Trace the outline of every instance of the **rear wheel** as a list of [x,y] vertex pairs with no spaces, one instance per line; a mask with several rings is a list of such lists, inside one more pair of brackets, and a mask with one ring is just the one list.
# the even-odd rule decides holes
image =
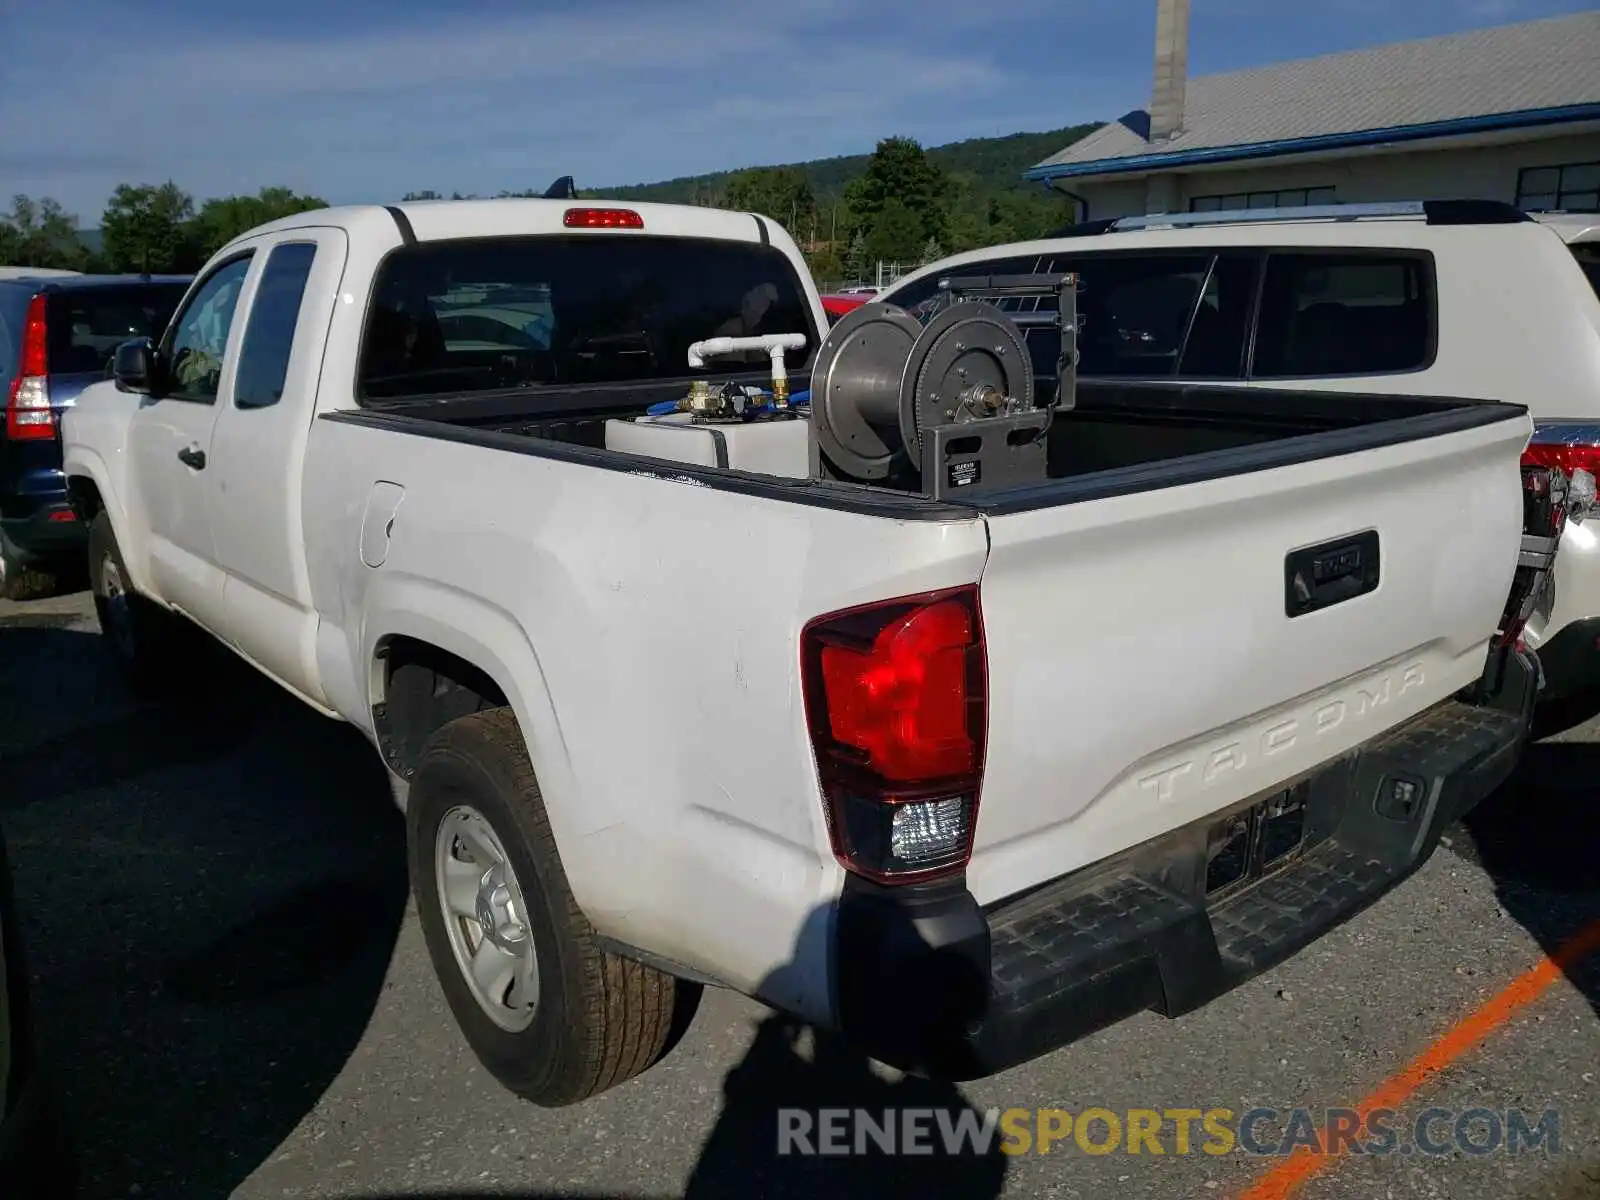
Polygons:
[[494,709],[456,719],[439,730],[425,748],[409,787],[407,822],[410,869],[425,941],[451,1010],[480,1062],[509,1090],[537,1104],[552,1107],[576,1103],[637,1075],[663,1056],[693,1010],[700,988],[604,950],[576,904],[556,851],[539,790],[518,726],[508,709]]
[[90,586],[104,641],[117,668],[135,691],[146,693],[168,689],[193,669],[193,663],[183,656],[195,642],[194,631],[182,618],[160,607],[132,588],[124,559],[106,512],[102,511],[91,522],[88,539]]

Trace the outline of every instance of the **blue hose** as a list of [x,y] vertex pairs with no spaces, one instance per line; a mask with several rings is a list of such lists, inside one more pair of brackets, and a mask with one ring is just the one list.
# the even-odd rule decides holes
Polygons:
[[[654,416],[666,415],[680,411],[680,402],[676,400],[669,400],[650,405],[646,411],[647,415]],[[771,392],[762,391],[764,402],[756,405],[747,405],[744,411],[746,417],[777,411],[771,402]],[[808,407],[810,402],[810,390],[806,389],[791,395],[789,402],[791,408]]]

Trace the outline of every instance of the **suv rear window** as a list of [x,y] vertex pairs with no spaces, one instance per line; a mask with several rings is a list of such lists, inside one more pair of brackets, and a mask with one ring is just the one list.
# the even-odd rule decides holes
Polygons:
[[[809,344],[786,358],[791,371],[802,367],[819,342],[809,305],[786,255],[771,247],[745,243],[638,236],[581,235],[496,238],[432,243],[395,251],[379,266],[355,383],[358,400],[389,399],[556,384],[647,381],[688,376],[687,349],[693,342],[712,337],[804,332]],[[768,362],[764,353],[713,360],[745,371]]]
[[188,288],[184,283],[151,283],[65,289],[49,293],[47,320],[47,355],[51,374],[98,372],[105,370],[118,344],[139,337],[161,338],[169,319]]

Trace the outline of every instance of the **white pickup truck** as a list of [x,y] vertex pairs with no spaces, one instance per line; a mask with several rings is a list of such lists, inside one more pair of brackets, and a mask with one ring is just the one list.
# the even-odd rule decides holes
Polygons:
[[733,987],[913,1070],[967,1077],[1023,1060],[1143,1008],[1182,1013],[1284,957],[1386,891],[1431,853],[1440,830],[1509,773],[1525,739],[1538,670],[1516,640],[1560,531],[1563,474],[1519,465],[1533,425],[1524,407],[1491,401],[1132,386],[1073,393],[1070,355],[1042,405],[1016,327],[984,296],[1034,284],[969,280],[926,325],[877,303],[829,328],[795,243],[760,216],[669,206],[510,199],[325,209],[262,226],[221,249],[199,275],[160,342],[128,343],[64,422],[72,502],[90,526],[92,587],[109,648],[138,686],[178,682],[195,664],[182,642],[204,630],[313,708],[361,728],[385,759],[407,818],[411,874],[426,939],[451,1007],[474,1051],[508,1088],[540,1104],[574,1103],[647,1068],[701,985]]

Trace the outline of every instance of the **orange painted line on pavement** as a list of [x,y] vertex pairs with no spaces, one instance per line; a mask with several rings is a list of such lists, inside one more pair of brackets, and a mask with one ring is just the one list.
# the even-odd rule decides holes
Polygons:
[[[1590,924],[1450,1028],[1398,1072],[1383,1082],[1356,1107],[1360,1120],[1358,1133],[1366,1129],[1368,1119],[1377,1110],[1396,1108],[1426,1083],[1538,998],[1566,972],[1600,948],[1600,920]],[[1290,1200],[1306,1182],[1331,1168],[1344,1154],[1343,1144],[1333,1153],[1328,1153],[1328,1131],[1324,1128],[1317,1130],[1317,1149],[1299,1147],[1255,1180],[1236,1200]]]

